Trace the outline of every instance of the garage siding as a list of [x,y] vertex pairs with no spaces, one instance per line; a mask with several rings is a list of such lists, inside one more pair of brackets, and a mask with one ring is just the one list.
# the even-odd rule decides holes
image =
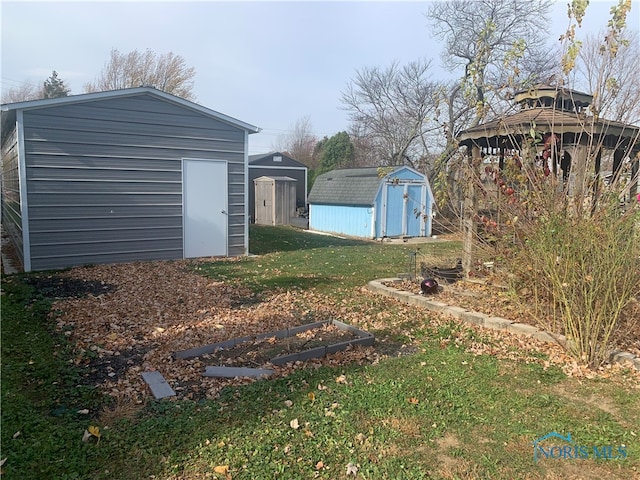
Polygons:
[[238,128],[154,96],[147,95],[130,98],[113,98],[25,111],[23,116],[25,154],[32,270],[50,269],[90,263],[107,263],[127,261],[182,258],[182,158],[196,158],[227,161],[229,181],[229,255],[239,255],[244,253],[244,229],[244,150],[245,132]]
[[6,135],[5,140],[2,145],[1,158],[2,156],[2,176],[1,180],[2,204],[2,229],[8,235],[16,249],[20,258],[23,258],[22,214],[21,213],[19,171],[18,147],[17,130],[14,123],[10,133]]

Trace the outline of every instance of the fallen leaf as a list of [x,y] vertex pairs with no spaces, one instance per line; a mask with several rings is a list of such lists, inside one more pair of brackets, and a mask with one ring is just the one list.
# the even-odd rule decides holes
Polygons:
[[82,438],[82,442],[88,442],[92,435],[86,430],[85,430]]
[[347,384],[346,376],[344,374],[339,376],[335,378],[336,383],[343,384]]
[[78,410],[77,413],[80,414],[85,415],[89,414],[89,410],[87,409],[81,409],[83,410]]
[[315,466],[316,470],[321,470],[324,466],[323,462],[322,461],[318,461]]
[[314,392],[309,392],[308,395],[309,400],[313,403],[315,400],[315,396]]
[[407,402],[414,405],[419,403],[419,400],[417,398],[413,397],[409,398],[407,398]]
[[346,467],[346,474],[347,476],[352,474],[355,476],[357,476],[358,470],[357,466],[350,462],[349,462]]
[[13,434],[12,438],[14,439],[18,438],[21,434],[21,431],[17,431],[17,432]]
[[326,386],[322,384],[318,384],[318,385],[317,389],[321,391],[326,390],[327,390],[328,386],[327,388]]
[[95,436],[98,440],[98,444],[99,442],[101,437],[101,433],[99,428],[100,427],[91,425],[88,429],[88,433],[92,436]]
[[214,472],[220,474],[224,474],[224,475],[228,474],[229,470],[229,466],[227,465],[219,465],[214,467]]
[[289,408],[291,408],[293,404],[294,403],[290,400],[285,400],[284,403],[285,406]]
[[296,430],[299,428],[299,423],[297,418],[296,418],[290,421],[290,427]]

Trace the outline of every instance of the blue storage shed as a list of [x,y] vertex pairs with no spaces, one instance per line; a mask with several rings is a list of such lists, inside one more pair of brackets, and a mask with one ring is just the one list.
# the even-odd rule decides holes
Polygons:
[[386,237],[420,237],[431,236],[434,199],[428,179],[425,175],[407,166],[396,166],[333,170],[317,177],[308,198],[309,208],[309,229],[313,230],[347,235],[355,237],[380,239]]

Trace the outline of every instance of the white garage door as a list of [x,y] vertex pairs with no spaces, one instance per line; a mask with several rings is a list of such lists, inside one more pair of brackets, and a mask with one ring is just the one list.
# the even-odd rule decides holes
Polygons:
[[184,258],[190,258],[212,256],[227,256],[227,230],[228,210],[227,179],[227,164],[223,161],[192,159],[183,159],[183,232]]

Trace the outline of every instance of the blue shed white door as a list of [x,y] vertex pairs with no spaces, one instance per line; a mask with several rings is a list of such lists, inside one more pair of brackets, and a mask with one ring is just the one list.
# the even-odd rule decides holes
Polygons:
[[183,159],[183,232],[184,258],[191,258],[211,256],[227,256],[227,232],[228,204],[227,164],[223,161],[192,159]]

